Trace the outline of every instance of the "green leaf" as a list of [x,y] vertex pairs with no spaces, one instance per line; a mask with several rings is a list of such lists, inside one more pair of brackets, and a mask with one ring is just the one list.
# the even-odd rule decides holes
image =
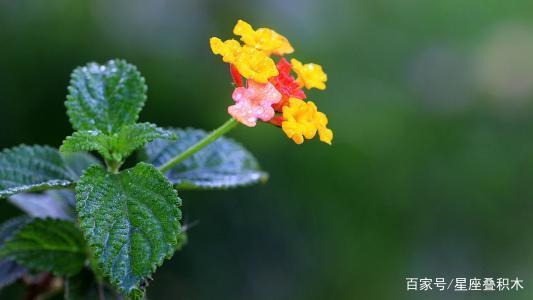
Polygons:
[[71,153],[82,151],[96,151],[106,160],[114,160],[113,155],[108,148],[110,148],[110,144],[109,140],[111,139],[109,136],[98,130],[89,130],[85,131],[78,131],[74,132],[71,136],[67,136],[60,148],[60,152]]
[[[74,221],[76,219],[74,193],[68,190],[50,190],[40,194],[24,193],[10,196],[8,200],[13,204],[30,216],[40,218],[46,218],[48,217]],[[91,155],[86,153],[62,154],[67,171],[69,177],[73,180],[78,180],[85,169],[91,165],[100,165],[100,162]],[[51,152],[58,152],[52,148]]]
[[118,137],[114,140],[111,148],[114,153],[120,153],[123,158],[127,157],[135,150],[143,146],[147,143],[157,139],[174,140],[177,138],[174,132],[160,128],[153,124],[149,123],[140,123],[125,127],[119,132]]
[[[179,189],[229,188],[253,184],[261,181],[265,181],[268,177],[266,173],[261,171],[255,158],[244,148],[236,142],[228,138],[220,138],[191,157],[177,165],[165,174],[174,185]],[[175,132],[178,137],[177,142],[172,142],[161,140],[157,140],[149,144],[145,148],[146,161],[156,166],[160,166],[173,157],[181,153],[207,135],[206,131],[195,129],[176,129]]]
[[91,154],[82,152],[76,153],[63,153],[62,155],[64,159],[66,164],[71,170],[75,175],[76,182],[79,178],[88,167],[94,165],[102,165],[100,161]]
[[73,223],[67,221],[50,219],[35,219],[27,224],[21,229],[0,248],[0,258],[9,259],[13,260],[23,266],[34,270],[52,272],[57,275],[73,275],[80,271],[84,264],[85,260],[84,241],[80,231]]
[[138,296],[142,294],[141,283],[154,272],[157,266],[161,265],[165,258],[170,258],[176,249],[178,235],[181,231],[180,226],[181,213],[179,209],[181,202],[171,184],[155,166],[144,163],[139,163],[134,167],[117,174],[108,173],[101,167],[94,166],[88,169],[76,187],[77,209],[81,227],[101,270],[120,291],[131,296]]
[[149,123],[139,123],[122,127],[117,133],[107,134],[99,130],[78,131],[73,133],[73,135],[66,138],[59,151],[66,152],[91,151],[98,151],[107,161],[121,161],[128,157],[133,151],[147,143],[159,138],[172,140],[176,138],[175,134],[171,131],[160,128],[153,124]]
[[21,229],[27,224],[31,221],[31,218],[24,216],[20,216],[22,217],[17,217],[9,220],[3,223],[0,227],[0,248],[10,239]]
[[122,60],[112,60],[103,65],[90,63],[85,66],[75,69],[72,74],[66,103],[67,111],[70,120],[75,130],[99,130],[106,134],[118,132],[123,126],[134,124],[146,100],[146,89],[145,80],[135,66],[129,64]]
[[67,220],[72,221],[76,220],[75,204],[74,193],[68,190],[51,190],[40,194],[26,193],[9,196],[8,201],[23,211],[29,216],[37,218],[50,218]]
[[57,150],[47,146],[27,146],[23,145],[11,149],[7,149],[0,153],[0,198],[18,193],[44,190],[62,188],[69,186],[78,179],[77,169],[70,167],[68,163],[64,158]]
[[[27,270],[16,262],[12,260],[8,259],[2,259],[0,262],[0,289],[6,286],[11,284],[19,278],[26,274]],[[11,219],[3,223],[0,227],[0,248],[10,239],[22,228],[32,219],[24,216]]]

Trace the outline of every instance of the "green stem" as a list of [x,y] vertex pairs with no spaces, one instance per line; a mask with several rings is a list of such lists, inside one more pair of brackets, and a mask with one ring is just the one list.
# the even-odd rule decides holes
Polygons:
[[98,284],[98,294],[99,300],[106,300],[103,284],[100,281]]
[[106,164],[108,168],[108,171],[113,173],[116,174],[118,173],[120,168],[123,163],[122,161],[107,161],[106,159]]
[[176,156],[171,159],[158,168],[159,170],[164,173],[168,171],[174,167],[174,166],[188,158],[197,152],[213,142],[217,139],[225,134],[238,125],[238,121],[233,118],[231,118],[219,127],[214,130],[209,134],[195,144],[190,147],[183,152]]

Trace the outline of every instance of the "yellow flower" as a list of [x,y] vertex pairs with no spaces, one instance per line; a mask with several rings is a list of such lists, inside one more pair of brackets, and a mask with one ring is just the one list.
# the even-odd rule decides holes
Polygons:
[[316,88],[322,90],[324,90],[326,87],[327,76],[320,65],[311,63],[307,64],[303,64],[299,61],[295,59],[291,59],[291,64],[293,69],[298,76],[297,81],[301,86],[305,86],[307,89]]
[[269,78],[277,76],[279,73],[273,60],[262,52],[257,50],[254,48],[244,45],[242,49],[241,55],[236,58],[236,62],[234,64],[237,68],[240,74],[247,79],[251,79],[257,82],[264,83],[268,83]]
[[278,75],[278,71],[273,60],[264,53],[247,45],[241,46],[239,42],[233,39],[225,41],[224,42],[218,38],[214,37],[210,39],[210,45],[213,53],[221,55],[223,57],[223,61],[235,65],[241,75],[248,79],[251,79],[257,82],[264,83],[268,82],[268,79]]
[[283,107],[283,116],[282,129],[288,137],[292,139],[295,143],[299,144],[303,143],[304,139],[311,139],[318,133],[321,141],[331,145],[331,142],[333,138],[333,132],[329,129],[326,126],[328,122],[326,115],[318,111],[316,105],[311,101],[306,102],[300,99],[294,98],[289,98],[289,105]]
[[261,28],[254,30],[251,25],[244,21],[239,20],[235,26],[233,32],[236,35],[241,37],[241,41],[249,46],[262,51],[267,55],[273,54],[280,55],[293,53],[294,49],[286,38],[273,30],[266,28]]
[[222,56],[224,62],[229,63],[234,63],[237,57],[241,51],[241,46],[239,42],[233,39],[222,42],[219,38],[213,37],[210,40],[210,46],[214,54],[217,54]]

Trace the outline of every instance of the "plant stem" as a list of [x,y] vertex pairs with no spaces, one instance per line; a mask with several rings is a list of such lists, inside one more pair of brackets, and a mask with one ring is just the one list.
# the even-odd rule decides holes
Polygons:
[[172,168],[179,163],[188,158],[197,152],[213,142],[217,139],[225,134],[238,125],[238,121],[233,118],[231,118],[219,127],[214,130],[209,134],[195,144],[191,146],[183,152],[174,157],[159,167],[159,170],[164,173]]
[[123,163],[122,161],[107,161],[106,159],[106,164],[108,168],[108,171],[113,173],[116,174],[118,173],[120,168]]
[[99,300],[106,300],[106,297],[105,296],[103,284],[100,281],[98,284],[98,294]]

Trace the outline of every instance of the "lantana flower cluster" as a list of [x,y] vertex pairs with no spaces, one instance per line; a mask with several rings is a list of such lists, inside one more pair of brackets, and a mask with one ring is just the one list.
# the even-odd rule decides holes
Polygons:
[[[318,134],[320,141],[331,144],[333,137],[333,133],[327,126],[328,120],[325,114],[318,111],[317,106],[311,101],[306,101],[307,97],[303,89],[310,89],[315,88],[323,91],[326,87],[327,76],[320,65],[312,63],[303,63],[293,58],[289,61],[283,56],[293,53],[294,49],[286,38],[273,30],[266,28],[255,29],[245,21],[239,20],[233,29],[233,33],[240,37],[240,42],[234,39],[223,41],[215,36],[210,39],[211,50],[214,54],[221,55],[224,62],[230,64],[230,73],[236,86],[232,96],[235,104],[228,107],[228,113],[239,122],[250,127],[256,126],[258,120],[281,127],[285,134],[297,144],[303,143],[305,139],[312,139]],[[244,85],[242,77],[247,80]]]

